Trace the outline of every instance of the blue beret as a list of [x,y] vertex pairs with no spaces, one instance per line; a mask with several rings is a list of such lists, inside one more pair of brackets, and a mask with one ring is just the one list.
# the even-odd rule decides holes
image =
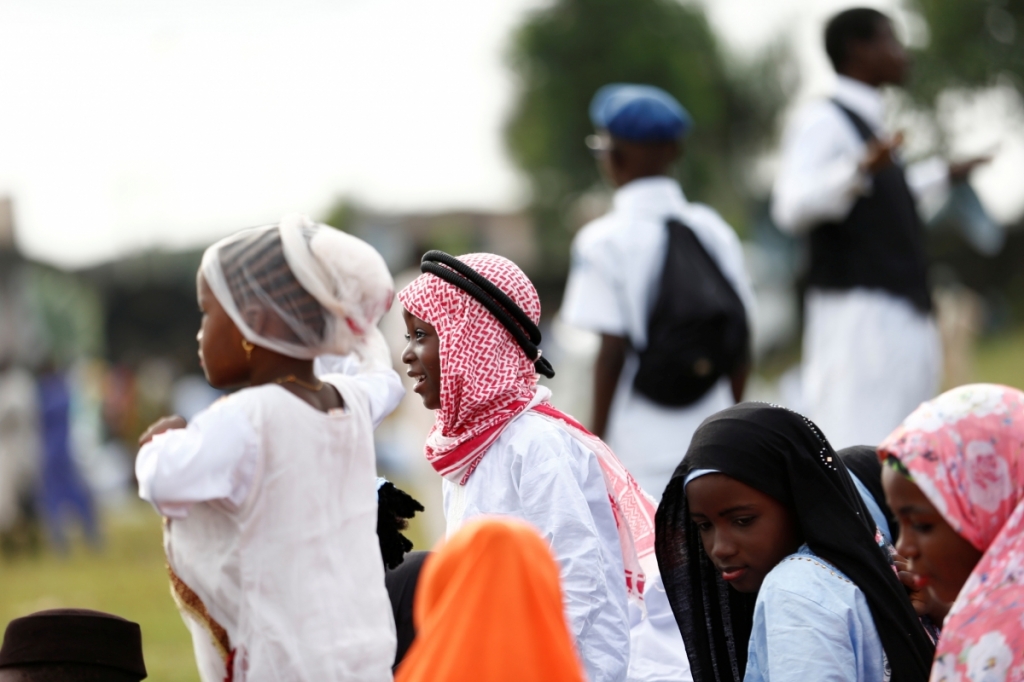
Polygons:
[[653,142],[675,140],[689,133],[693,123],[689,114],[676,99],[662,89],[653,86],[634,84],[608,84],[598,90],[591,103],[590,116],[595,128],[607,130],[614,137],[637,142]]

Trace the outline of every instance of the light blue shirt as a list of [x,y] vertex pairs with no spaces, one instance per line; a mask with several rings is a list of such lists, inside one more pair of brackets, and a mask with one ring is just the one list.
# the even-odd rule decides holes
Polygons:
[[842,573],[816,555],[804,544],[796,553],[782,560],[766,577],[757,597],[744,682],[884,682],[890,679],[884,652],[864,593]]

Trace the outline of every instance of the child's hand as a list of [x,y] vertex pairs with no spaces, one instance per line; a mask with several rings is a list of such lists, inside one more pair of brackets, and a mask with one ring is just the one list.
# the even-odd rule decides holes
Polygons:
[[140,436],[139,441],[140,447],[152,440],[155,436],[169,430],[186,428],[187,424],[186,420],[179,416],[175,415],[162,418],[155,422]]
[[910,600],[919,616],[929,616],[936,624],[942,624],[951,606],[935,598],[927,587],[926,581],[919,575],[908,570],[908,563],[901,555],[894,554],[893,559],[901,582],[907,589]]
[[901,583],[907,588],[910,599],[915,609],[919,616],[923,616],[927,613],[928,601],[928,596],[926,591],[919,583],[919,577],[908,570],[908,564],[904,558],[898,555],[893,555],[894,563]]

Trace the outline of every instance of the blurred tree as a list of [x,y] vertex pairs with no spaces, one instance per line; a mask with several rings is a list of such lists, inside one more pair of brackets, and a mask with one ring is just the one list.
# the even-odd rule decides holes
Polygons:
[[600,86],[613,82],[637,82],[660,86],[680,100],[695,118],[695,130],[687,141],[686,156],[678,171],[688,197],[714,205],[731,222],[741,229],[747,218],[746,188],[741,180],[759,151],[774,137],[776,116],[787,96],[786,79],[780,76],[787,52],[781,47],[742,67],[729,63],[699,6],[668,0],[555,0],[553,5],[531,15],[513,34],[508,62],[519,80],[519,97],[506,130],[506,141],[512,157],[529,178],[542,258],[542,276],[557,279],[567,271],[570,235],[568,213],[577,198],[600,181],[596,166],[583,141],[593,131],[588,114],[589,101]]
[[349,197],[340,197],[330,206],[323,221],[324,223],[342,231],[351,232],[358,214],[359,210],[355,203]]
[[1020,94],[1024,89],[1024,0],[912,0],[908,7],[918,13],[928,27],[926,45],[915,53],[914,77],[911,92],[918,100],[930,105],[942,90],[952,87],[978,88],[1009,82]]
[[[961,89],[960,107],[978,91],[990,88],[1004,89],[1012,96],[1000,99],[1006,108],[997,114],[1007,117],[1011,126],[1019,128],[1024,121],[1024,0],[908,0],[906,7],[922,19],[927,28],[922,47],[915,50],[913,76],[909,90],[917,106],[933,119],[940,136],[948,138],[952,131],[945,129],[938,113],[941,94],[945,91]],[[988,303],[988,326],[1018,322],[1024,318],[1024,271],[1020,266],[1024,248],[1024,225],[1018,217],[1016,228],[1007,229],[1007,244],[996,258],[981,256],[967,245],[960,235],[935,231],[930,234],[931,258],[946,268],[945,277],[952,275],[960,282],[985,295]],[[990,99],[989,106],[1000,107]]]

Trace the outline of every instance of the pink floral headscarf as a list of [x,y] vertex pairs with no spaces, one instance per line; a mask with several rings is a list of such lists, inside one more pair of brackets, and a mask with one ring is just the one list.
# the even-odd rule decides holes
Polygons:
[[878,447],[881,458],[897,457],[922,491],[956,532],[984,554],[956,599],[944,625],[931,675],[932,682],[952,682],[956,680],[1024,680],[1024,391],[998,385],[978,384],[956,388],[920,406]]

